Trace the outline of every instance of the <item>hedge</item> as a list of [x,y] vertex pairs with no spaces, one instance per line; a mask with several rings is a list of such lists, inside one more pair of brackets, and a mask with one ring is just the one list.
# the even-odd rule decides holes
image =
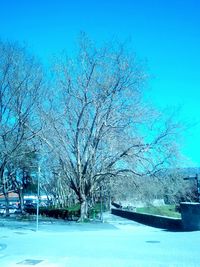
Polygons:
[[[72,210],[64,209],[52,208],[40,207],[39,212],[39,214],[44,216],[51,217],[58,219],[71,220],[77,220],[80,216],[80,210]],[[26,207],[24,211],[30,214],[36,214],[37,210],[35,207]]]

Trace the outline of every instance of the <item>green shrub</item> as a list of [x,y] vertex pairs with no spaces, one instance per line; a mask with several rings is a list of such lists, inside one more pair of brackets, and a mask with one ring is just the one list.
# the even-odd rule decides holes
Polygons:
[[[72,210],[55,208],[49,207],[40,207],[39,212],[39,214],[44,216],[51,217],[58,219],[71,220],[76,220],[80,215],[80,209],[76,209]],[[25,208],[25,210],[28,214],[32,214],[32,215],[36,214],[37,210],[37,209],[32,207],[30,208]]]
[[[99,203],[95,203],[94,207],[90,208],[88,214],[89,212],[89,218],[94,219],[98,216],[99,213],[100,215],[101,209],[101,203],[97,202]],[[106,206],[104,205],[102,205],[102,211],[105,212],[106,210]]]

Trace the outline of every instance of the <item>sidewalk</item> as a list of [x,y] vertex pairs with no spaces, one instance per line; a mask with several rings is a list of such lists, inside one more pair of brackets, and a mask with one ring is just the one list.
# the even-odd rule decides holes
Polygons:
[[0,226],[0,267],[21,267],[29,266],[46,267],[169,267],[199,267],[200,257],[199,250],[200,232],[169,232],[146,226],[106,213],[103,218],[105,223],[96,222],[94,223],[70,223],[63,221],[40,222],[39,227],[39,231],[35,233],[35,222],[30,223],[8,222],[8,223],[0,221],[0,225],[4,224],[4,226]]

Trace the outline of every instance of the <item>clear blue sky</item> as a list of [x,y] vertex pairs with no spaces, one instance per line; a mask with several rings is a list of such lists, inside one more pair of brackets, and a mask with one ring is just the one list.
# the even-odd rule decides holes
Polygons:
[[109,40],[113,37],[117,37],[120,41],[131,39],[133,49],[140,58],[148,60],[148,69],[153,78],[151,78],[149,86],[151,87],[150,96],[153,102],[160,107],[182,105],[181,118],[192,124],[197,123],[193,128],[184,132],[184,142],[182,145],[182,152],[187,157],[192,165],[200,166],[200,69],[200,0],[194,0],[83,0],[53,0],[0,0],[0,37],[4,39],[16,40],[27,43],[34,53],[44,60],[47,60],[53,53],[57,53],[64,48],[70,50],[73,46],[80,31],[85,31],[94,40],[99,42]]

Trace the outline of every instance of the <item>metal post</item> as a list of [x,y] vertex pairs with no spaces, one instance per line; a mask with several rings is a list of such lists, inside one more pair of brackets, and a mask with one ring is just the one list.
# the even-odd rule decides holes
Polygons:
[[101,213],[100,217],[102,218],[100,218],[103,223],[103,201],[102,196],[103,198],[102,193],[102,184],[100,187],[100,202],[101,200],[100,205],[101,205],[100,208],[100,215]]
[[200,182],[198,174],[196,174],[197,188],[198,202],[200,202]]
[[41,170],[40,169],[40,164],[38,167],[38,174],[37,189],[37,205],[36,220],[36,231],[38,231],[39,217],[39,202],[40,188],[40,174]]

